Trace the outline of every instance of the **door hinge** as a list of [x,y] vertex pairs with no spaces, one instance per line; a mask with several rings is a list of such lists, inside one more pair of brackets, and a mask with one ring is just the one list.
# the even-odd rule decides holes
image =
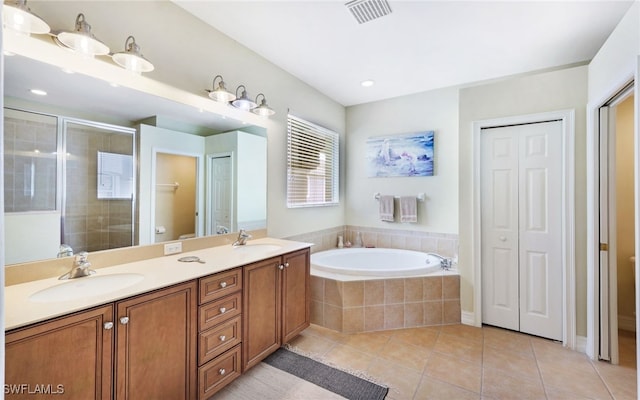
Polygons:
[[599,247],[600,249],[600,251],[608,251],[608,244],[606,243],[600,243]]

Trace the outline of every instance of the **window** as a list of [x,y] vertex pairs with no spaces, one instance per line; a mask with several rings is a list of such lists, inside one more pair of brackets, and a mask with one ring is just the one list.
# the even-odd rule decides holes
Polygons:
[[287,180],[287,204],[288,208],[334,205],[338,205],[338,197],[339,175],[338,171],[339,157],[339,134],[289,114],[288,119]]

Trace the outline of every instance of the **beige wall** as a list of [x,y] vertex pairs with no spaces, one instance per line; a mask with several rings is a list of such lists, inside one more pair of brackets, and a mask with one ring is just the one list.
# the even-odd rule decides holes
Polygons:
[[[346,223],[350,225],[446,233],[458,233],[458,189],[457,185],[458,175],[457,149],[458,145],[458,88],[446,88],[347,108],[347,131],[346,182]],[[371,137],[396,135],[424,131],[435,130],[434,145],[434,176],[419,177],[367,178],[365,157],[367,139]],[[426,193],[426,201],[418,203],[418,223],[384,222],[380,221],[378,209],[379,205],[374,198],[374,193],[388,194],[398,196]]]
[[635,328],[635,298],[633,268],[635,264],[630,263],[629,258],[635,255],[635,230],[634,189],[634,96],[631,96],[615,107],[616,117],[615,140],[616,148],[615,165],[616,171],[615,188],[616,196],[616,245],[618,297],[618,306],[619,326],[627,328]]
[[571,109],[575,110],[575,190],[576,194],[575,209],[575,249],[577,292],[577,335],[586,335],[586,296],[585,217],[585,197],[580,194],[585,193],[585,145],[586,119],[585,110],[587,98],[587,66],[581,66],[567,69],[508,79],[492,83],[461,89],[459,99],[459,144],[458,148],[459,170],[459,204],[460,234],[459,267],[461,275],[461,306],[463,311],[474,312],[474,269],[472,253],[473,233],[470,228],[474,221],[473,184],[473,166],[472,125],[474,121]]

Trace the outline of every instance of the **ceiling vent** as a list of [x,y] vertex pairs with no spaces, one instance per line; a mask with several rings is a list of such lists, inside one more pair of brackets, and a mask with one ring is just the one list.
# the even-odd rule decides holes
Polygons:
[[382,17],[391,13],[392,11],[387,1],[385,0],[352,0],[345,4],[349,10],[358,22],[360,24]]

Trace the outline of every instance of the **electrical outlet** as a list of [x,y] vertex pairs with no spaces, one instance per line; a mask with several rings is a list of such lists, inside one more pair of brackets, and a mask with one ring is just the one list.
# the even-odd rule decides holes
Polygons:
[[168,243],[164,245],[164,255],[168,255],[172,254],[181,253],[182,251],[182,243],[180,242],[176,242],[172,243]]

